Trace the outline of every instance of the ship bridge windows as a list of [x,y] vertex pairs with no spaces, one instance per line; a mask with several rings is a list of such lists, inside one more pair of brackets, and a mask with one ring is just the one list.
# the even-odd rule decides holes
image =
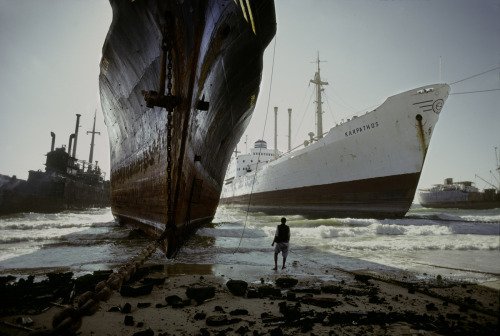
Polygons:
[[418,94],[429,93],[434,91],[435,90],[431,87],[432,88],[425,88],[417,91]]

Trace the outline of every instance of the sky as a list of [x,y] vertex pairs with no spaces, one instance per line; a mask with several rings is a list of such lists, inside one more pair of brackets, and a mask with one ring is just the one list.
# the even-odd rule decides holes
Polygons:
[[56,147],[69,144],[69,134],[74,133],[77,113],[81,115],[77,152],[77,158],[87,160],[89,156],[91,136],[86,134],[92,127],[94,113],[97,109],[96,131],[100,131],[102,135],[96,135],[94,159],[109,176],[109,148],[107,134],[100,108],[98,84],[99,65],[102,46],[111,21],[111,7],[107,1],[83,0],[0,0],[0,174],[15,175],[20,178],[27,178],[28,170],[44,170],[45,156],[50,149],[51,142],[50,131],[56,132]]
[[[278,31],[265,53],[261,90],[251,122],[237,149],[245,151],[244,141],[248,135],[248,148],[262,136],[272,147],[274,123],[273,106],[279,107],[278,148],[287,149],[287,108],[293,108],[292,146],[302,143],[310,131],[315,131],[313,87],[308,85],[316,69],[314,62],[319,51],[322,76],[330,84],[325,87],[324,130],[328,129],[340,121],[373,109],[390,96],[416,87],[442,82],[451,83],[500,66],[500,0],[275,0]],[[67,144],[69,136],[74,130],[76,113],[82,114],[77,157],[88,160],[90,136],[84,133],[92,128],[93,114],[97,108],[97,129],[102,135],[97,136],[94,158],[109,173],[109,146],[99,102],[98,79],[101,50],[112,17],[109,2],[92,0],[0,0],[0,174],[27,177],[28,170],[44,169],[45,155],[50,149],[50,131],[56,132],[56,146]],[[500,148],[500,91],[459,94],[463,92],[500,89],[500,73],[498,69],[451,86],[452,92],[441,113],[428,151],[419,186],[424,189],[450,176],[457,180],[471,180],[482,188],[486,186],[475,174],[497,184],[490,173],[496,166],[494,146]]]

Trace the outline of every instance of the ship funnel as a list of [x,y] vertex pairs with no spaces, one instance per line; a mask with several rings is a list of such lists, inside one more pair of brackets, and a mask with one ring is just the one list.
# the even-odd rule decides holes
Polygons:
[[274,146],[275,160],[278,156],[277,135],[277,123],[278,107],[274,107],[275,118],[274,131]]
[[288,108],[288,117],[289,115],[288,124],[288,152],[292,151],[291,150],[291,119],[292,109],[290,108]]
[[314,133],[313,132],[309,132],[308,134],[310,138],[310,143],[311,143],[315,140],[314,137]]
[[71,157],[71,153],[73,142],[75,135],[76,134],[71,134],[69,138],[68,153]]
[[[100,132],[96,132],[95,130],[96,118],[96,111],[94,117],[93,130],[91,131],[87,131],[87,134],[91,133],[92,134],[90,151],[89,156],[89,170],[90,170],[92,165],[93,159],[94,146],[94,142],[95,134],[99,134],[100,136]],[[96,160],[96,164],[97,166],[97,162]]]
[[52,137],[51,144],[51,152],[54,151],[55,143],[55,133],[53,132],[49,133],[51,134],[51,139]]
[[76,152],[78,136],[79,124],[81,114],[76,114],[77,117],[76,122],[75,130],[74,134],[73,149],[72,156],[76,158]]

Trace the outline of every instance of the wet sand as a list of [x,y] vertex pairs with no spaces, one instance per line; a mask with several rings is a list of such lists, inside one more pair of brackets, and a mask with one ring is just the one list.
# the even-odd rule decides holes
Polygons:
[[[488,286],[449,281],[439,278],[421,280],[412,273],[396,272],[328,270],[318,270],[318,276],[301,274],[294,275],[294,265],[290,265],[286,272],[279,271],[275,272],[263,267],[171,264],[173,265],[153,265],[137,273],[142,275],[122,287],[120,292],[115,291],[107,302],[100,302],[93,315],[83,317],[77,335],[291,335],[295,334],[318,335],[410,335],[414,334],[435,335],[498,335],[499,291],[496,283]],[[0,317],[0,335],[27,335],[52,329],[52,318],[66,307],[77,305],[76,296],[70,301],[53,296],[46,299],[57,301],[40,308],[40,312],[18,309]],[[144,287],[152,279],[156,279],[150,294],[138,295],[134,291]],[[33,321],[23,324],[22,317],[28,317]],[[237,294],[238,287],[242,292]]]

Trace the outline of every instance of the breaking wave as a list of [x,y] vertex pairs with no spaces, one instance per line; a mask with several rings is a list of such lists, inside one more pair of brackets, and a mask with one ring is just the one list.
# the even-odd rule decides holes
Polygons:
[[28,242],[38,242],[47,241],[53,239],[53,237],[49,237],[45,236],[46,237],[0,237],[0,243],[3,244],[10,244]]
[[0,230],[36,230],[59,229],[82,228],[91,228],[108,227],[117,226],[116,222],[112,221],[102,222],[90,223],[86,222],[82,223],[50,222],[32,223],[26,222],[16,223],[12,223],[0,225]]
[[332,242],[330,247],[333,252],[344,251],[357,251],[370,252],[383,251],[405,251],[409,252],[416,251],[438,251],[442,250],[455,251],[494,251],[500,249],[500,244],[496,240],[482,241],[471,241],[468,239],[462,239],[445,242],[438,240],[433,240],[419,239],[412,241],[405,240],[403,241],[340,241]]
[[198,229],[197,234],[201,236],[218,237],[239,238],[243,235],[244,238],[260,238],[268,236],[264,230],[254,229],[248,229],[243,232],[243,228],[232,229],[228,228],[203,228],[199,230]]

